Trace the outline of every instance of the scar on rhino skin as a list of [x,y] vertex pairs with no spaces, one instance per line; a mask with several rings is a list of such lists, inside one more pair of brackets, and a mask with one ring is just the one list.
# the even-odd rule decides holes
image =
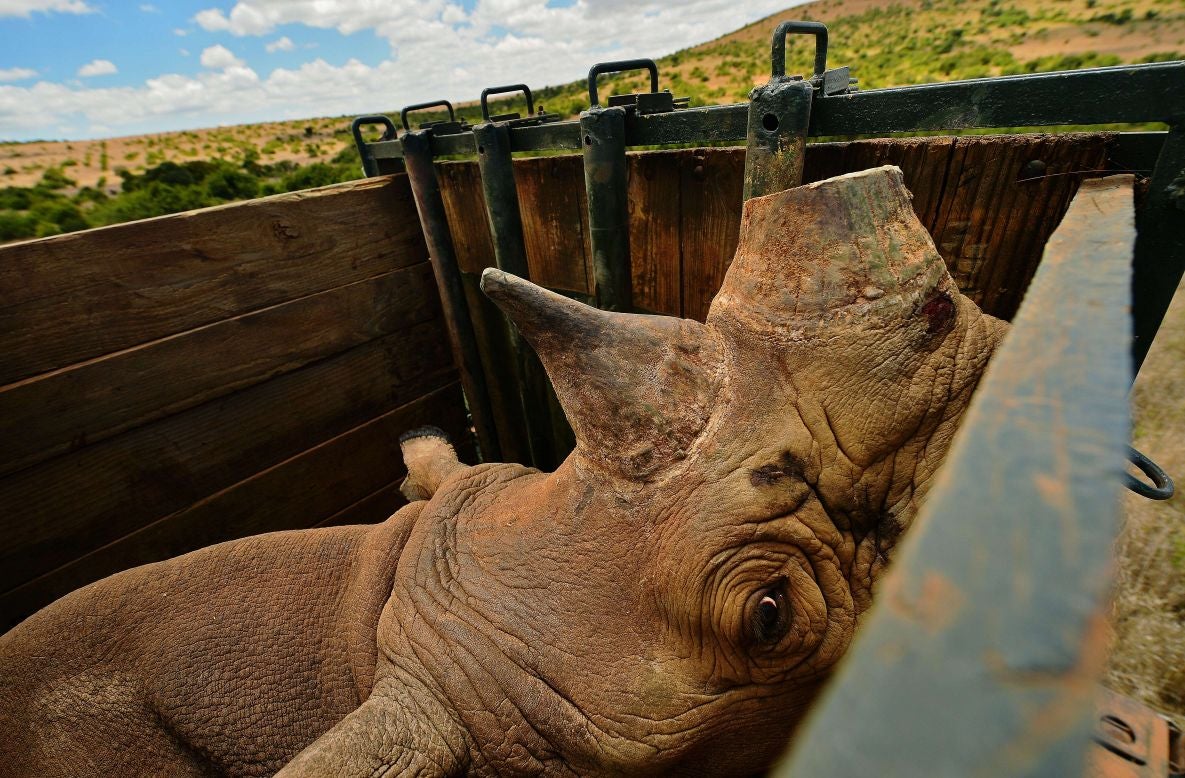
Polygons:
[[927,334],[933,334],[945,328],[955,315],[955,306],[948,292],[942,292],[923,304],[918,311],[929,319]]

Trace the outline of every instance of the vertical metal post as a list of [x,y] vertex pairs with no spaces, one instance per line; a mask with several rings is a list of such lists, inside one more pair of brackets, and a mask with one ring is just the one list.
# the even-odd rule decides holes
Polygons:
[[[474,127],[473,131],[478,152],[478,161],[496,264],[499,269],[526,279],[530,278],[507,125],[489,122]],[[551,422],[546,375],[536,354],[508,321],[507,336],[517,359],[514,368],[517,391],[527,432],[532,462],[528,463],[540,468],[550,468],[558,464],[550,436]]]
[[485,378],[468,309],[431,151],[429,132],[407,132],[403,137],[404,159],[432,264],[454,355],[473,421],[483,461],[497,461],[501,455]]
[[594,298],[598,307],[607,310],[628,312],[632,310],[632,288],[629,246],[628,207],[628,177],[625,152],[625,112],[623,108],[594,106],[581,115],[580,121],[584,153],[584,168],[591,244],[594,266]]
[[814,90],[809,82],[775,77],[768,84],[754,89],[750,96],[743,194],[745,200],[799,186],[802,182],[806,136],[810,118],[811,102]]
[[[810,119],[811,105],[816,85],[822,87],[827,77],[828,32],[826,26],[818,22],[792,20],[780,23],[773,33],[771,44],[771,76],[769,82],[751,91],[746,137],[747,145],[743,192],[744,200],[769,194],[798,186],[802,183],[806,136]],[[814,75],[809,82],[796,77],[787,77],[785,61],[786,37],[790,34],[807,34],[815,37]],[[847,70],[841,68],[841,74],[846,88]]]
[[1160,152],[1156,166],[1150,180],[1145,202],[1137,215],[1138,234],[1133,267],[1134,369],[1138,372],[1185,272],[1185,122],[1171,126]]
[[523,278],[530,278],[523,238],[521,216],[513,171],[508,127],[490,122],[475,126],[473,132],[478,152],[478,161],[497,268]]

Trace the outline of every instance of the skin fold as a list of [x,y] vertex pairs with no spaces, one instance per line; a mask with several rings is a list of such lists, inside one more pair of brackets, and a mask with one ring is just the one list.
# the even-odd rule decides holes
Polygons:
[[0,742],[0,761],[16,774],[321,775],[753,775],[770,766],[848,646],[898,540],[913,520],[986,364],[1007,329],[959,293],[911,207],[899,170],[886,166],[746,202],[738,252],[705,323],[598,311],[491,269],[482,285],[540,355],[577,437],[576,451],[552,474],[510,464],[462,465],[438,430],[416,429],[401,442],[409,474],[402,491],[414,501],[381,525],[279,533],[236,541],[119,574],[67,596],[0,638],[0,726],[15,736]]

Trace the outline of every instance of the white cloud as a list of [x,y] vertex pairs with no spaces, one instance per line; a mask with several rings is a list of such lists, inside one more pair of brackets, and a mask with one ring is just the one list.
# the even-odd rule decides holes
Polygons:
[[[549,7],[546,0],[480,0],[468,13],[454,0],[239,0],[225,11],[213,7],[199,12],[193,21],[205,30],[241,35],[267,35],[283,24],[350,33],[367,28],[390,43],[390,57],[376,64],[353,60],[336,66],[317,58],[297,68],[280,68],[258,74],[223,45],[214,45],[202,52],[203,71],[195,76],[165,75],[121,89],[96,89],[81,85],[41,83],[26,87],[0,85],[0,137],[35,137],[65,121],[77,128],[72,135],[94,137],[101,125],[108,132],[129,133],[264,120],[365,113],[389,107],[375,95],[373,84],[380,83],[403,104],[444,97],[456,101],[476,98],[490,84],[523,82],[540,87],[581,79],[594,62],[643,56],[657,57],[711,39],[784,8],[788,0],[685,0],[681,5],[658,0],[577,0],[571,7]],[[462,60],[440,52],[462,52]]]
[[147,13],[161,13],[160,9],[154,5],[150,3],[144,3],[139,6],[140,11]]
[[181,37],[185,37],[189,34],[188,30],[181,28],[174,28],[173,31],[174,35]]
[[189,49],[181,48],[179,49],[178,50],[179,54],[184,57],[189,57],[190,55]]
[[37,75],[37,71],[29,68],[14,67],[12,68],[0,68],[0,83],[20,81],[29,79]]
[[277,40],[267,44],[265,48],[268,53],[273,53],[277,51],[292,51],[295,47],[295,45],[291,39],[286,36],[283,36]]
[[203,49],[200,58],[202,66],[212,69],[220,70],[244,65],[241,59],[235,56],[230,50],[219,44]]
[[56,12],[61,13],[81,14],[94,13],[95,9],[82,0],[0,0],[0,18],[9,17],[17,17],[28,18],[33,12],[46,13]]
[[108,60],[100,59],[96,59],[78,68],[77,75],[81,77],[94,77],[114,74],[119,71],[115,64]]

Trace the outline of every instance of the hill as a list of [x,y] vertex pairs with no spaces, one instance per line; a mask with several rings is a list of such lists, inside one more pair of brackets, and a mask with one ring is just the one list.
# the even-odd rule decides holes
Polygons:
[[[753,86],[768,79],[769,36],[777,22],[794,18],[824,21],[830,28],[830,65],[848,65],[864,89],[935,81],[1172,59],[1185,57],[1185,0],[900,0],[887,4],[873,0],[823,0],[789,9],[708,42],[659,58],[661,85],[697,105],[741,102]],[[349,131],[350,116],[214,128],[101,140],[0,144],[0,202],[0,241],[51,234],[352,178],[360,175]],[[553,112],[572,117],[587,106],[586,85],[580,81],[537,90],[537,101]],[[807,72],[810,67],[814,42],[795,36],[787,47],[788,72]],[[643,74],[606,79],[603,94],[646,89]],[[459,105],[460,114],[475,123],[481,116],[475,101]],[[497,102],[497,112],[526,108],[519,99]]]

